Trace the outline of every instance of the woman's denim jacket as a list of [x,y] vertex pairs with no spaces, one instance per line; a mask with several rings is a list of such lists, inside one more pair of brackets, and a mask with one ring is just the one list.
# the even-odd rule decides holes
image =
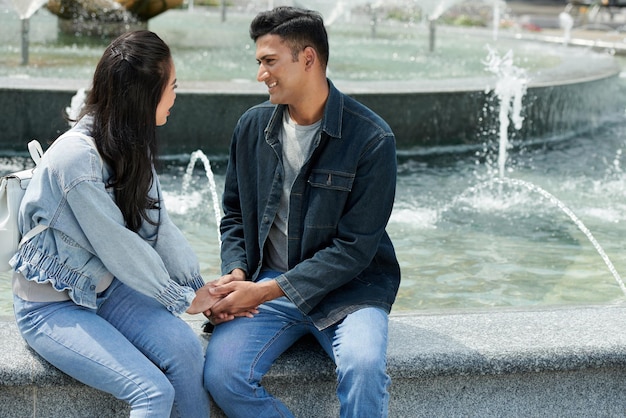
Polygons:
[[[396,182],[396,160],[395,137],[385,121],[364,106],[338,91],[329,80],[330,90],[314,151],[293,184],[289,203],[288,254],[289,270],[276,278],[285,295],[304,313],[309,315],[320,330],[339,321],[352,312],[364,307],[380,307],[389,313],[399,287],[400,271],[392,243],[385,230],[394,202]],[[245,270],[250,280],[254,280],[263,267],[263,249],[280,201],[283,171],[281,145],[278,138],[285,106],[266,103],[250,108],[240,119],[233,133],[223,199],[225,215],[222,221],[222,272],[226,274],[236,268]]]
[[[36,169],[22,201],[19,217],[20,230],[24,233],[41,223],[49,226],[25,244],[11,260],[14,270],[21,272],[26,279],[42,283],[49,282],[58,291],[68,291],[68,295],[75,303],[90,308],[96,308],[96,289],[100,281],[112,275],[127,285],[142,293],[155,298],[174,314],[178,315],[186,311],[195,296],[195,291],[204,285],[196,256],[179,229],[172,223],[165,210],[157,175],[153,170],[154,181],[149,194],[159,200],[160,208],[148,212],[151,219],[160,221],[158,227],[145,222],[137,233],[126,228],[122,213],[116,205],[112,189],[106,186],[112,172],[98,154],[96,149],[78,135],[69,135],[55,142],[46,152]],[[91,118],[86,117],[70,130],[90,135]]]

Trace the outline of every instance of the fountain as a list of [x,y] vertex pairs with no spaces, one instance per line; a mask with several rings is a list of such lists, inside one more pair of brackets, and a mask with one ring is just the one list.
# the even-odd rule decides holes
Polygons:
[[[389,367],[393,375],[393,402],[413,400],[405,415],[395,406],[396,416],[409,416],[417,410],[441,416],[497,414],[501,408],[541,415],[586,411],[571,393],[593,394],[592,408],[607,395],[603,410],[613,411],[625,404],[619,390],[623,367],[622,311],[626,290],[619,272],[626,271],[626,261],[619,257],[626,228],[626,174],[623,169],[626,128],[620,69],[614,57],[582,50],[564,42],[554,46],[516,40],[505,28],[463,28],[438,23],[436,49],[427,46],[429,26],[423,22],[388,22],[379,8],[375,40],[370,34],[370,15],[345,10],[329,28],[331,39],[331,77],[339,86],[388,118],[398,137],[398,193],[388,228],[404,273],[391,320]],[[173,9],[151,20],[149,25],[172,45],[182,87],[169,122],[160,132],[164,157],[159,168],[165,203],[174,222],[181,227],[201,261],[202,274],[207,280],[219,276],[218,199],[225,176],[227,144],[237,117],[247,107],[266,98],[264,89],[254,83],[254,58],[245,28],[252,14],[231,9],[227,20],[221,23],[221,13],[195,6],[193,12]],[[37,136],[43,142],[68,126],[55,112],[66,108],[77,91],[80,98],[92,65],[85,60],[71,68],[78,76],[68,80],[64,63],[58,73],[50,66],[10,66],[0,59],[0,128],[0,172],[16,171],[25,164],[23,141]],[[42,11],[33,15],[33,62],[52,62],[48,58],[37,61],[47,50],[57,48],[55,23]],[[0,275],[0,315],[10,315],[10,279]],[[77,44],[60,52],[97,58],[103,46],[91,47]],[[289,363],[288,376],[312,358],[316,363],[312,369],[302,367],[307,379],[321,385],[308,371],[321,367],[307,351],[306,360]],[[461,59],[451,58],[450,43],[468,54]],[[194,74],[195,69],[214,70],[220,67],[226,72]],[[210,28],[209,36],[190,36],[201,28]],[[494,9],[494,19],[506,10],[500,5]],[[423,69],[439,60],[446,65]],[[0,35],[10,30],[0,22]],[[557,401],[562,410],[549,409]],[[571,391],[554,394],[555,388]]]
[[[530,190],[538,193],[564,212],[586,236],[600,255],[626,297],[626,286],[605,251],[582,221],[561,201],[545,190],[531,183],[517,179],[508,179],[505,175],[505,168],[507,152],[510,146],[508,135],[509,118],[514,122],[515,129],[519,130],[524,122],[521,116],[522,106],[522,99],[526,91],[527,79],[524,71],[518,67],[514,66],[512,58],[513,52],[509,51],[504,58],[500,58],[495,50],[491,50],[485,63],[489,71],[498,75],[495,91],[499,101],[499,120],[500,126],[499,131],[498,156],[499,178],[493,181],[500,184],[508,184],[525,187]],[[561,13],[560,20],[567,21]]]
[[[445,299],[443,306],[461,307],[522,305],[565,300],[554,293],[570,279],[566,271],[571,265],[565,254],[556,256],[555,273],[547,273],[542,295],[506,297],[494,301],[488,290],[480,290],[472,284],[460,297],[443,265],[429,265],[429,260],[441,260],[442,253],[467,254],[466,241],[451,238],[458,235],[492,240],[507,249],[502,231],[487,232],[495,221],[483,205],[486,201],[507,213],[497,226],[513,237],[515,253],[526,254],[546,230],[567,243],[568,251],[580,252],[575,234],[564,227],[545,226],[554,215],[521,193],[489,196],[482,201],[469,203],[468,190],[478,190],[473,182],[492,182],[495,174],[504,182],[508,170],[524,170],[524,156],[547,144],[561,144],[560,140],[580,141],[614,113],[619,95],[614,94],[619,68],[612,57],[579,50],[508,40],[490,30],[465,29],[473,35],[466,37],[458,28],[441,26],[438,48],[430,54],[425,46],[420,50],[428,58],[419,61],[420,36],[428,32],[423,22],[402,24],[379,21],[376,40],[370,38],[367,26],[370,16],[354,12],[346,17],[347,3],[335,3],[332,16],[340,24],[328,26],[333,43],[330,73],[335,83],[384,115],[396,132],[400,157],[399,196],[390,226],[406,273],[397,309],[432,308]],[[247,107],[266,98],[262,87],[254,83],[254,60],[245,28],[252,14],[233,11],[218,30],[226,35],[215,37],[187,37],[178,30],[183,21],[191,32],[207,26],[207,22],[221,20],[221,13],[210,13],[196,6],[193,12],[172,10],[151,20],[151,26],[173,47],[181,88],[170,122],[162,129],[164,162],[163,179],[167,205],[199,252],[207,278],[219,272],[219,234],[215,237],[220,212],[218,198],[228,141],[237,116]],[[44,141],[67,127],[64,120],[48,134],[29,133],[22,125],[32,120],[49,122],[53,117],[30,116],[27,122],[21,115],[32,114],[45,102],[45,110],[65,108],[77,90],[81,96],[92,67],[81,65],[85,72],[76,80],[63,80],[62,75],[37,77],[45,68],[20,67],[19,76],[4,75],[11,85],[0,91],[12,103],[5,113],[17,129],[6,129],[0,147],[8,157],[26,149],[19,142],[34,135]],[[462,61],[468,65],[447,64],[412,75],[417,70],[449,53],[448,38],[455,44],[467,42],[469,53]],[[462,161],[471,156],[475,161],[459,167],[461,179],[439,186],[443,173],[434,174],[420,166],[446,167],[452,155]],[[353,64],[368,66],[385,57],[399,69],[386,71],[385,78],[359,80]],[[536,267],[527,267],[527,260],[513,258],[514,271],[503,280],[501,291],[507,293],[507,281],[528,280],[528,270],[541,277]],[[228,76],[210,75],[217,82],[208,82],[194,70],[224,65]],[[498,267],[485,260],[492,256],[482,253],[458,264],[483,265],[499,276]],[[611,285],[600,279],[598,286],[607,288],[592,297],[610,301],[620,298]],[[533,183],[545,190],[555,190],[552,184],[534,180],[532,171],[515,181]],[[432,16],[441,16],[440,2],[424,2],[421,6]],[[198,192],[207,186],[197,179],[197,160],[205,170],[199,176],[208,178],[211,195]],[[590,212],[571,195],[558,195],[577,211]],[[98,58],[102,45],[78,47],[80,53]],[[473,62],[477,69],[458,75],[442,75],[449,66],[462,71]],[[520,233],[506,218],[517,219],[519,215],[530,230]],[[517,202],[521,215],[508,213],[507,199]],[[9,171],[23,160],[8,158],[1,167]],[[55,87],[26,88],[54,78]],[[434,290],[413,294],[421,280]],[[225,44],[216,54],[187,52],[199,48],[209,52],[220,44]],[[490,218],[484,231],[472,231],[485,217]],[[41,41],[47,34],[35,33],[43,49],[56,47]],[[39,21],[54,27],[44,9]],[[472,281],[476,276],[457,273],[454,277]],[[206,218],[206,210],[212,203],[215,219]],[[236,65],[214,59],[229,56]],[[594,222],[588,230],[605,229]],[[516,52],[498,56],[495,50]],[[27,100],[37,103],[21,110]],[[468,211],[473,214],[469,223],[464,218]],[[543,257],[536,258],[546,263],[555,264]],[[491,152],[497,148],[497,163]],[[413,196],[422,196],[425,200],[415,201]],[[463,129],[448,130],[456,124]],[[557,284],[553,277],[564,277]]]
[[572,17],[569,13],[565,12],[561,12],[559,15],[559,25],[564,32],[563,43],[566,47],[569,43],[571,38],[571,31],[574,25],[574,21]]
[[213,204],[213,210],[215,217],[215,221],[217,232],[217,238],[218,246],[221,246],[221,233],[219,228],[220,220],[222,216],[222,212],[220,206],[220,200],[217,193],[217,188],[214,177],[209,158],[200,150],[192,152],[183,180],[182,189],[182,196],[185,196],[185,202],[192,191],[190,185],[195,165],[198,160],[202,162],[205,173],[208,180],[208,184],[211,195],[211,199]]
[[14,7],[20,17],[21,25],[21,54],[22,58],[21,65],[27,65],[29,61],[28,53],[29,43],[29,19],[41,6],[46,0],[11,0]]
[[[379,112],[394,128],[399,146],[402,150],[480,144],[483,126],[491,124],[483,118],[494,118],[492,112],[483,112],[483,106],[494,93],[485,93],[487,88],[494,85],[497,76],[485,72],[480,62],[487,42],[502,50],[515,49],[517,59],[532,77],[524,103],[526,121],[517,136],[523,138],[539,138],[568,135],[576,130],[592,129],[602,123],[602,118],[616,107],[617,98],[610,92],[620,68],[612,57],[572,48],[568,49],[515,39],[502,33],[494,43],[492,28],[461,28],[439,23],[437,47],[431,54],[427,49],[428,27],[423,22],[404,20],[383,18],[386,9],[380,9],[375,40],[370,37],[370,14],[356,8],[350,15],[350,19],[330,26],[332,55],[330,65],[330,75],[338,86]],[[231,9],[227,20],[222,23],[220,10],[195,6],[193,10],[170,10],[150,20],[150,28],[158,32],[172,46],[180,81],[176,117],[161,130],[162,149],[166,154],[190,153],[199,148],[211,153],[225,152],[237,117],[243,110],[267,97],[263,87],[254,81],[254,63],[246,28],[254,11]],[[11,21],[0,24],[0,33],[7,41],[0,49],[5,59],[0,64],[0,126],[11,126],[0,139],[0,151],[22,152],[26,138],[37,138],[44,142],[56,136],[66,126],[61,111],[78,88],[87,88],[93,67],[104,47],[103,43],[74,42],[69,45],[59,36],[55,16],[43,8],[32,17],[37,23],[31,30],[31,66],[14,66]]]
[[436,29],[436,20],[453,4],[457,3],[460,0],[445,0],[443,1],[433,0],[421,2],[420,7],[422,11],[423,18],[425,18],[428,23],[429,33],[429,51],[432,52],[435,50]]
[[71,35],[113,37],[131,29],[146,28],[148,20],[169,9],[180,6],[183,0],[158,0],[154,1],[118,0],[10,0],[21,21],[22,65],[29,65],[29,43],[30,17],[46,3],[48,10],[59,17],[58,26],[61,32]]
[[489,54],[486,61],[487,70],[497,75],[498,79],[495,86],[494,91],[498,100],[499,108],[499,144],[498,165],[500,178],[505,177],[506,153],[510,146],[508,138],[509,126],[509,120],[513,121],[515,130],[520,130],[524,119],[521,115],[522,111],[522,98],[526,93],[528,80],[524,70],[514,65],[513,64],[513,51],[509,50],[504,57],[500,58],[495,50],[489,48]]

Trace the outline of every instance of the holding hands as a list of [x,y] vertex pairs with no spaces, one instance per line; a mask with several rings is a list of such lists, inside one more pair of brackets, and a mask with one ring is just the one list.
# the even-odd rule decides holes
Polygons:
[[240,269],[235,269],[229,274],[224,275],[219,279],[209,283],[199,290],[208,289],[210,295],[217,300],[210,308],[204,311],[205,316],[210,319],[213,324],[217,324],[228,321],[240,316],[251,317],[258,313],[258,306],[267,301],[283,296],[284,294],[278,285],[274,280],[266,282],[258,283],[246,281],[246,275],[244,271]]
[[210,312],[210,308],[220,299],[218,296],[214,295],[210,292],[210,283],[196,290],[196,295],[191,304],[185,313],[192,314],[196,314],[206,312]]

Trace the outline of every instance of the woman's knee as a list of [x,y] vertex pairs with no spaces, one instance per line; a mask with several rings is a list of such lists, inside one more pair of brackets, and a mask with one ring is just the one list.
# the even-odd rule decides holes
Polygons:
[[174,403],[175,395],[175,390],[171,383],[163,375],[163,378],[146,380],[137,385],[131,390],[126,390],[126,395],[122,398],[127,401],[133,411],[146,411],[148,415],[152,414],[156,415],[165,413],[169,414]]
[[201,343],[196,337],[192,339],[184,340],[179,340],[179,344],[172,356],[172,358],[176,365],[188,370],[196,370],[201,371],[205,356],[204,349]]
[[167,374],[181,372],[186,374],[191,373],[202,373],[202,367],[204,360],[204,349],[200,339],[185,322],[174,327],[170,327],[167,332],[161,333],[147,348],[148,352],[147,356],[162,370]]

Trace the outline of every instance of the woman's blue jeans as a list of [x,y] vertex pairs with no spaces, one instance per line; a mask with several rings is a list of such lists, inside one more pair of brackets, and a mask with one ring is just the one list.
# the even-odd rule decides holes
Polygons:
[[29,345],[46,360],[62,371],[87,385],[107,392],[131,405],[131,417],[198,417],[207,418],[209,414],[209,400],[202,384],[203,363],[203,349],[198,337],[184,320],[173,315],[155,300],[137,292],[115,279],[107,290],[98,295],[97,310],[83,308],[70,301],[44,303],[26,301],[14,296],[14,307],[18,328]]
[[[284,296],[259,306],[259,313],[252,318],[240,317],[215,327],[207,348],[204,376],[205,386],[215,401],[229,418],[269,417],[292,417],[293,415],[282,402],[270,395],[260,384],[262,378],[281,354],[302,336],[309,333],[313,334],[336,364],[337,382],[337,395],[340,400],[340,417],[386,417],[388,409],[388,387],[391,381],[386,372],[386,360],[388,317],[386,312],[377,308],[363,308],[349,315],[341,322],[321,331]],[[279,274],[275,272],[267,272],[258,281],[265,280]]]

